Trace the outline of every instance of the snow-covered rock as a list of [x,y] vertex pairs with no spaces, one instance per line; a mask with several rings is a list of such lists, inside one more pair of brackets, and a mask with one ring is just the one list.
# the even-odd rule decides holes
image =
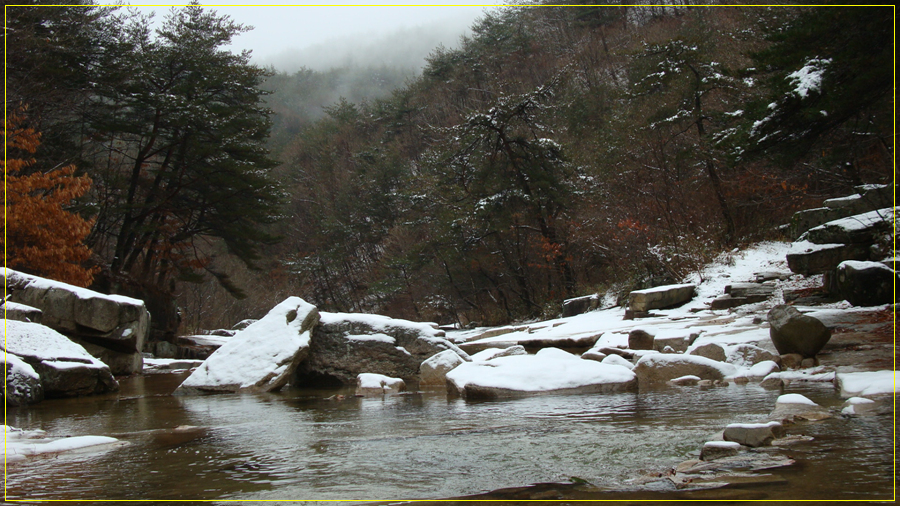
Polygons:
[[545,348],[532,355],[508,356],[482,362],[470,362],[462,364],[447,374],[448,389],[466,398],[498,398],[548,394],[601,393],[631,391],[637,387],[635,376],[628,368],[585,360],[561,350],[553,348]]
[[617,365],[628,368],[630,370],[634,368],[634,364],[629,361],[623,357],[618,355],[612,354],[602,359],[601,363],[612,365]]
[[421,363],[419,372],[420,384],[425,385],[439,385],[444,386],[446,383],[446,374],[459,365],[467,361],[455,351],[450,349],[439,352]]
[[277,390],[287,384],[299,363],[306,358],[309,352],[311,331],[320,318],[316,307],[297,297],[290,297],[275,307],[264,317],[240,331],[217,350],[178,387],[175,393],[190,394],[205,392],[234,392],[242,390],[263,392]]
[[746,424],[736,423],[727,425],[723,433],[723,438],[727,441],[735,442],[745,446],[753,447],[768,446],[772,441],[785,435],[784,429],[781,423],[776,421],[765,423]]
[[859,416],[866,416],[878,414],[880,406],[876,401],[861,397],[852,397],[847,399],[842,406],[841,414],[848,417]]
[[444,337],[444,332],[427,323],[419,323],[378,315],[322,312],[320,324],[314,328],[310,345],[309,356],[298,369],[296,379],[298,385],[311,384],[317,381],[337,381],[346,385],[354,384],[359,373],[373,373],[410,380],[417,378],[421,363],[438,352],[451,349],[462,356],[467,354]]
[[362,373],[357,376],[357,382],[356,395],[365,396],[380,396],[388,394],[395,394],[405,390],[406,386],[404,381],[399,378],[392,378],[384,375],[369,373]]
[[5,453],[4,457],[6,462],[15,462],[35,455],[59,453],[90,448],[99,450],[127,444],[115,438],[103,436],[80,436],[61,438],[46,438],[44,431],[27,431],[6,425],[2,425],[6,443],[4,447]]
[[527,353],[523,345],[514,345],[504,348],[490,348],[479,352],[471,356],[471,361],[479,362],[480,361],[486,361],[501,357],[507,356],[526,355]]
[[701,447],[700,461],[711,461],[738,455],[741,450],[741,444],[735,442],[725,441],[708,441]]
[[879,262],[857,261],[849,260],[840,263],[837,267],[834,284],[838,296],[846,300],[855,306],[873,306],[894,303],[894,285],[897,280],[897,275],[894,270]]
[[44,399],[43,389],[39,376],[30,365],[15,355],[7,353],[4,361],[6,388],[3,393],[5,404],[9,406],[20,406],[39,402]]
[[695,291],[695,285],[691,284],[679,284],[675,285],[667,285],[641,290],[632,291],[629,295],[629,308],[635,312],[645,312],[651,309],[660,309],[678,306],[686,303],[693,298]]
[[782,422],[809,421],[817,421],[833,417],[829,410],[817,404],[801,394],[783,394],[776,401],[775,409],[769,416],[770,419]]
[[3,272],[10,293],[9,301],[21,303],[41,310],[41,323],[61,333],[80,344],[88,344],[93,346],[88,352],[99,354],[101,348],[110,352],[96,356],[107,363],[115,374],[125,374],[140,373],[142,366],[140,351],[150,331],[150,316],[142,300],[116,295],[107,295],[87,289],[22,273],[6,268]]
[[27,305],[9,301],[0,303],[0,309],[6,319],[40,324],[42,319],[42,310]]
[[891,230],[893,217],[900,208],[893,208],[889,207],[831,221],[812,228],[800,237],[800,240],[805,240],[817,244],[872,244],[874,235]]
[[637,376],[641,388],[663,385],[671,380],[682,376],[693,375],[705,380],[723,380],[727,377],[733,375],[738,371],[735,367],[729,364],[708,359],[700,356],[677,354],[649,354],[641,358],[635,365],[633,371]]
[[895,387],[900,381],[900,375],[897,371],[885,370],[880,371],[847,373],[836,373],[834,382],[842,397],[866,397],[882,395],[896,395]]
[[81,346],[73,342],[63,335],[45,326],[32,323],[6,320],[6,340],[2,347],[10,354],[28,364],[39,376],[44,395],[46,398],[88,395],[118,390],[118,385],[108,366],[92,356]]

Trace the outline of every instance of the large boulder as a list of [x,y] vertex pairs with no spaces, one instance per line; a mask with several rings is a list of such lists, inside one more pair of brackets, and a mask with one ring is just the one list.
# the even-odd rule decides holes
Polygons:
[[648,289],[632,291],[629,295],[629,307],[631,311],[638,312],[644,312],[654,309],[661,309],[679,306],[688,302],[693,298],[695,291],[695,285],[691,284],[680,284],[676,285],[670,285],[660,286]]
[[784,305],[779,305],[770,310],[768,314],[768,321],[770,325],[770,338],[777,351],[782,355],[795,353],[807,358],[814,357],[825,345],[830,340],[831,331],[819,320],[810,316],[802,314],[795,307]]
[[275,307],[264,317],[240,331],[217,350],[178,387],[175,393],[186,394],[245,391],[262,392],[275,391],[287,384],[300,362],[306,358],[309,352],[311,331],[320,318],[316,307],[297,297],[290,297]]
[[2,392],[6,406],[19,406],[36,403],[42,401],[44,397],[40,377],[28,363],[15,355],[7,353],[4,362],[6,389]]
[[799,240],[804,240],[817,244],[872,244],[876,236],[890,231],[892,227],[893,217],[898,208],[887,207],[869,212],[834,220],[810,229]]
[[118,385],[108,366],[90,355],[85,349],[54,330],[38,324],[6,320],[6,340],[2,347],[10,354],[25,362],[40,378],[41,387],[46,398],[79,396],[103,393],[118,390]]
[[568,299],[563,302],[562,307],[562,317],[569,317],[579,315],[598,308],[600,300],[598,294],[594,294],[585,296]]
[[855,306],[873,306],[894,303],[894,284],[897,280],[897,273],[892,269],[879,262],[845,261],[837,266],[835,278],[836,290],[838,296],[846,300]]
[[444,338],[444,332],[427,323],[419,323],[377,315],[322,312],[320,324],[313,330],[308,359],[304,361],[298,369],[294,384],[338,383],[346,385],[355,384],[359,373],[373,373],[410,380],[416,379],[423,361],[441,351],[452,350],[462,356],[467,354]]
[[468,362],[460,365],[447,374],[447,385],[449,391],[468,399],[485,398],[503,398],[550,394],[601,393],[632,391],[637,387],[635,376],[629,369],[616,365],[605,364],[590,360],[585,360],[557,348],[545,348],[532,355],[505,356],[482,362]]
[[636,375],[641,389],[648,387],[664,385],[670,380],[684,376],[692,375],[698,377],[702,380],[721,380],[736,373],[737,369],[729,364],[712,360],[701,356],[678,354],[649,354],[641,358],[635,365],[633,371]]
[[118,359],[109,364],[114,374],[127,374],[140,373],[142,366],[141,350],[149,332],[150,316],[142,301],[118,295],[107,295],[83,288],[6,269],[5,278],[10,295],[8,300],[34,307],[41,311],[41,323],[72,339],[104,348],[114,352],[133,355],[127,360]]
[[446,385],[446,374],[454,368],[467,361],[464,357],[452,350],[448,349],[440,352],[427,359],[420,364],[420,385],[438,385],[442,386]]
[[869,247],[864,244],[816,244],[806,241],[794,242],[785,258],[791,271],[806,276],[823,273],[833,270],[842,262],[848,260],[866,260],[869,255]]

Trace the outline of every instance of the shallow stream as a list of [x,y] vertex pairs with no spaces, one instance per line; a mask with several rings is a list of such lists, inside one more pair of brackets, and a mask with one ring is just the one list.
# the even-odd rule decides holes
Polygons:
[[[635,490],[630,480],[650,472],[659,473],[697,455],[702,444],[729,423],[763,421],[781,392],[751,385],[711,388],[686,387],[639,393],[531,397],[517,400],[473,402],[448,397],[441,391],[377,398],[324,399],[330,395],[353,392],[288,389],[280,393],[256,395],[169,396],[185,376],[181,373],[125,378],[117,395],[50,400],[25,409],[9,408],[6,424],[27,429],[44,429],[50,436],[111,435],[130,444],[114,449],[34,458],[7,466],[7,499],[144,500],[390,500],[458,497],[539,483],[584,483],[608,490]],[[890,499],[894,485],[892,416],[840,419],[793,426],[791,432],[814,436],[816,440],[784,450],[798,461],[793,467],[772,471],[780,481],[763,489],[764,496],[781,499]],[[830,408],[841,404],[830,383],[793,389]],[[171,431],[182,424],[199,427],[188,431]]]

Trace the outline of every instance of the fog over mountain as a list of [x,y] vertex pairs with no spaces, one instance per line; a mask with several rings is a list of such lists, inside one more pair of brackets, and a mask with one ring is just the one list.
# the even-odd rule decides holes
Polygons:
[[388,67],[408,69],[417,74],[425,61],[425,57],[440,45],[447,47],[457,47],[461,36],[470,34],[472,19],[471,15],[461,13],[455,16],[448,16],[443,20],[424,24],[414,27],[403,28],[388,34],[362,33],[356,36],[336,38],[302,48],[290,47],[277,54],[254,59],[256,63],[265,66],[273,66],[280,72],[292,73],[302,68],[324,71],[334,68],[359,67]]

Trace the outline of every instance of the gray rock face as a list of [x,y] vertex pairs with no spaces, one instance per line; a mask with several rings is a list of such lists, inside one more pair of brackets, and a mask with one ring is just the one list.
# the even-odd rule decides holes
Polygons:
[[308,357],[298,369],[294,384],[306,384],[322,381],[338,382],[347,385],[353,385],[359,373],[374,373],[408,380],[417,378],[420,366],[426,359],[444,350],[453,350],[462,356],[467,354],[444,338],[444,333],[428,324],[418,323],[376,315],[340,313],[321,313],[321,323],[314,328]]
[[2,311],[6,319],[34,323],[42,324],[42,314],[41,310],[26,305],[13,302],[6,302],[4,303],[0,303],[0,311]]
[[21,406],[42,401],[44,397],[43,390],[39,376],[32,367],[19,357],[8,352],[4,363],[5,373],[6,389],[3,395],[6,406]]
[[785,432],[781,423],[777,422],[770,422],[761,424],[731,424],[726,427],[723,434],[723,438],[727,441],[735,442],[745,446],[753,447],[768,446],[774,440],[784,436]]
[[768,316],[770,327],[770,337],[775,347],[781,355],[796,353],[806,357],[814,357],[825,345],[830,340],[831,332],[821,321],[807,315],[803,315],[792,306],[780,305],[769,311]]
[[644,329],[634,329],[629,332],[628,343],[628,348],[634,350],[650,350],[654,349],[654,341],[655,335]]
[[693,298],[695,291],[695,286],[691,284],[682,284],[680,285],[668,285],[642,290],[632,291],[629,295],[629,307],[632,311],[639,312],[645,312],[651,309],[661,309],[680,306],[688,302]]
[[562,317],[569,317],[581,314],[597,309],[599,305],[599,298],[597,294],[590,295],[564,300],[562,307]]
[[786,257],[788,265],[791,271],[806,276],[824,273],[834,269],[842,262],[846,260],[864,260],[868,258],[869,254],[868,246],[863,244],[832,244],[791,251]]
[[118,390],[118,384],[107,366],[92,356],[80,346],[74,343],[61,334],[47,327],[32,323],[7,320],[6,325],[7,332],[5,350],[27,364],[39,377],[44,397],[70,397],[103,393]]
[[801,238],[816,244],[872,244],[875,235],[890,232],[894,208],[884,208],[835,220],[834,220],[810,229]]
[[709,343],[697,347],[689,351],[688,354],[707,358],[711,360],[722,362],[726,361],[726,355],[724,349],[721,345],[714,343]]
[[897,275],[893,270],[881,263],[873,262],[846,261],[838,265],[835,277],[837,295],[856,306],[873,306],[894,303],[894,285]]
[[106,295],[86,289],[29,275],[7,269],[6,279],[10,293],[9,300],[37,308],[42,312],[41,323],[69,337],[117,352],[133,355],[130,360],[118,360],[110,364],[113,374],[131,374],[140,372],[142,363],[140,352],[148,335],[150,326],[150,316],[142,301],[122,296]]

